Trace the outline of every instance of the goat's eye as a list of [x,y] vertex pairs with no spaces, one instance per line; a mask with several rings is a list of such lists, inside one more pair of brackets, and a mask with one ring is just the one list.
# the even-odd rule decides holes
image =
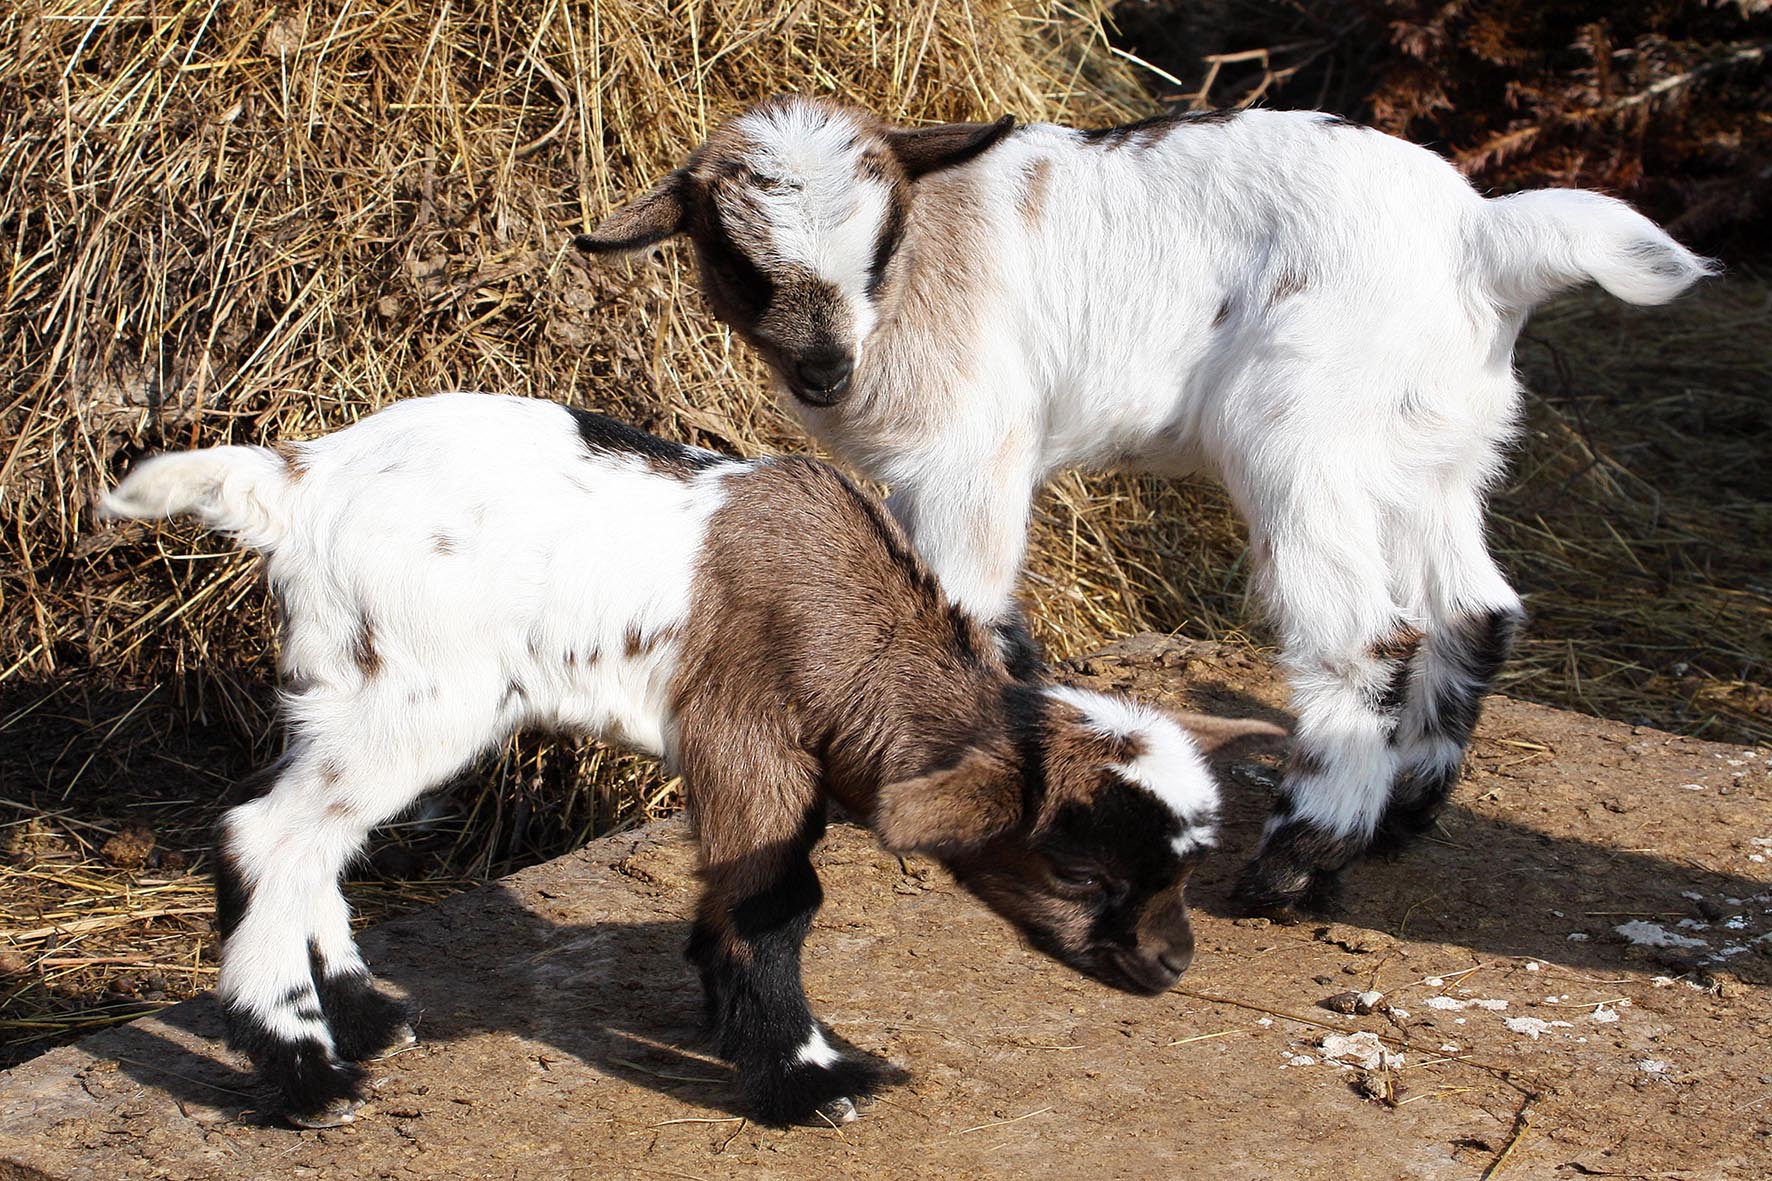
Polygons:
[[1103,884],[1101,875],[1091,868],[1080,866],[1059,864],[1052,867],[1053,876],[1062,885],[1081,891],[1091,891],[1100,889]]

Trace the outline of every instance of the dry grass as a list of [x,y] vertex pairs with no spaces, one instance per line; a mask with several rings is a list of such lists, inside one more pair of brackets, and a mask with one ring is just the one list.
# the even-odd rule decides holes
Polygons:
[[[1069,7],[1043,0],[804,0],[791,6],[534,0],[478,6],[318,3],[271,6],[59,0],[0,12],[0,236],[7,267],[0,324],[0,913],[0,1062],[190,993],[210,979],[206,834],[240,778],[275,751],[268,619],[253,564],[192,530],[99,532],[88,527],[89,494],[143,448],[316,435],[396,399],[454,386],[540,395],[612,411],[664,434],[743,453],[806,446],[765,397],[759,367],[698,305],[686,254],[594,270],[568,248],[569,237],[629,189],[652,180],[723,113],[774,89],[830,90],[908,120],[996,113],[1104,122],[1146,109],[1128,65],[1106,52],[1095,0]],[[1567,390],[1540,345],[1522,351],[1542,399],[1497,525],[1501,547],[1532,597],[1537,623],[1508,687],[1522,695],[1739,739],[1767,737],[1767,594],[1765,437],[1766,285],[1745,279],[1657,320],[1590,299],[1560,305],[1533,328],[1567,360]],[[1041,634],[1060,656],[1145,627],[1225,638],[1247,624],[1242,533],[1219,492],[1204,485],[1066,477],[1042,500],[1030,592]],[[669,810],[676,792],[645,759],[524,740],[499,753],[430,810],[395,828],[352,888],[365,921],[423,902]]]

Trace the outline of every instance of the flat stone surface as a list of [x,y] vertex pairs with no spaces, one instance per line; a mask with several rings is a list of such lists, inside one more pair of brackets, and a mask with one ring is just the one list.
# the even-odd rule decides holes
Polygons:
[[[734,1116],[730,1073],[697,1040],[697,985],[680,955],[694,898],[693,850],[677,822],[613,838],[366,933],[365,951],[386,984],[422,1006],[421,1045],[376,1065],[372,1100],[353,1126],[298,1133],[265,1119],[266,1098],[243,1061],[221,1047],[219,1012],[207,997],[48,1053],[0,1076],[0,1179],[753,1177],[1436,1178],[1626,1176],[1762,1178],[1772,1173],[1772,753],[1691,740],[1495,698],[1443,830],[1401,859],[1356,870],[1336,922],[1278,926],[1224,915],[1227,882],[1254,842],[1275,775],[1272,755],[1227,764],[1228,849],[1196,887],[1199,957],[1179,990],[1151,1001],[1112,993],[1035,955],[932,865],[888,856],[860,829],[835,825],[818,858],[828,897],[807,947],[807,983],[817,1011],[845,1040],[900,1067],[905,1078],[844,1129],[765,1129]],[[1217,712],[1274,714],[1281,693],[1270,669],[1233,649],[1140,637],[1075,665],[1068,678]],[[1318,1002],[1347,993],[1382,993],[1377,1012],[1339,1012]],[[1399,1060],[1360,1070],[1375,1041]],[[1659,930],[1703,945],[1654,948]]]

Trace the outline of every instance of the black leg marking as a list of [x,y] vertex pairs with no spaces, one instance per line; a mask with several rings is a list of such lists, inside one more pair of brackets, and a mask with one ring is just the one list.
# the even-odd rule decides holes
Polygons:
[[701,973],[707,1015],[721,1055],[736,1066],[753,1116],[766,1123],[780,1126],[817,1121],[815,1113],[835,1101],[870,1095],[881,1081],[873,1065],[835,1054],[828,1064],[800,1058],[813,1035],[824,1037],[805,997],[801,975],[801,947],[824,895],[808,855],[825,828],[823,807],[814,810],[791,846],[772,855],[774,878],[767,886],[736,903],[726,914],[704,915],[694,926],[685,954]]
[[[1452,623],[1437,641],[1438,655],[1453,668],[1453,675],[1435,688],[1424,738],[1454,741],[1462,752],[1470,740],[1480,716],[1483,699],[1508,658],[1524,616],[1517,609],[1505,608],[1466,616]],[[1408,772],[1392,787],[1390,798],[1373,839],[1373,852],[1394,856],[1431,827],[1458,780],[1461,767],[1457,764]]]
[[1245,868],[1232,895],[1233,904],[1248,913],[1286,916],[1298,909],[1320,913],[1333,910],[1339,898],[1339,871],[1362,853],[1365,844],[1356,835],[1335,836],[1307,822],[1290,816],[1290,801],[1283,801],[1275,813],[1278,823],[1266,839],[1257,858]]
[[296,1124],[322,1126],[344,1121],[339,1117],[362,1098],[363,1070],[354,1064],[336,1060],[319,1040],[312,1038],[286,1038],[271,1031],[257,1016],[230,1005],[227,1010],[229,1046],[247,1054],[264,1077],[279,1089],[287,1116]]
[[726,972],[722,971],[722,965],[725,961],[718,946],[718,937],[713,925],[699,918],[694,924],[684,952],[685,958],[697,968],[703,991],[703,1031],[706,1036],[717,1042],[720,1036],[721,1019],[725,1004],[723,993]]
[[1013,615],[998,622],[995,629],[997,642],[1011,677],[1020,682],[1038,680],[1044,676],[1048,667],[1043,648],[1033,636],[1023,613],[1017,608]]
[[332,1036],[338,1058],[348,1061],[363,1061],[412,1040],[409,1009],[405,1003],[377,992],[372,977],[366,972],[327,973],[317,949],[310,944],[310,967],[320,1005]]

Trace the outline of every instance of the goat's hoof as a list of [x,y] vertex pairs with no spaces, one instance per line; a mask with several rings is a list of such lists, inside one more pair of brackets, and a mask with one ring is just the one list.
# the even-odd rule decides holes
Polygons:
[[354,1122],[357,1109],[362,1106],[363,1100],[339,1097],[310,1112],[287,1112],[286,1117],[291,1124],[304,1129],[322,1129],[338,1127]]
[[409,1023],[403,1023],[393,1031],[387,1044],[379,1051],[366,1060],[369,1061],[378,1061],[392,1057],[417,1045],[419,1040],[415,1028]]
[[808,1122],[812,1126],[839,1126],[854,1122],[860,1117],[855,1101],[847,1096],[839,1096],[830,1100],[816,1108]]

